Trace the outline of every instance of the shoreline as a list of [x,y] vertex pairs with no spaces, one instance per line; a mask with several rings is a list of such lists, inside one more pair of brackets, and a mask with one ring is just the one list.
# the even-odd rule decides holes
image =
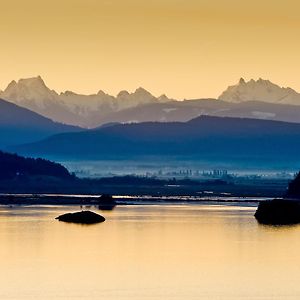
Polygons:
[[108,203],[100,201],[100,196],[92,195],[79,195],[45,194],[38,195],[32,194],[0,194],[0,205],[71,205],[94,206],[103,206],[126,205],[153,205],[188,204],[235,204],[233,203],[242,204],[257,204],[261,201],[275,199],[272,197],[209,197],[185,196],[152,196],[148,195],[138,196],[127,196],[113,195],[114,203]]

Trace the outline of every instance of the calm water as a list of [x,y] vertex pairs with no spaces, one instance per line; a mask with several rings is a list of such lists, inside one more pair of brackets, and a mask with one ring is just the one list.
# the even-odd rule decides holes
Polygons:
[[52,207],[0,208],[0,299],[44,299],[103,299],[108,300],[115,299],[130,300],[158,299],[300,299],[300,226],[282,228],[259,226],[253,217],[254,207],[199,205],[170,206],[121,206],[110,212],[101,213],[108,219],[105,223],[88,226],[60,223],[53,218],[64,212],[78,210],[77,207]]

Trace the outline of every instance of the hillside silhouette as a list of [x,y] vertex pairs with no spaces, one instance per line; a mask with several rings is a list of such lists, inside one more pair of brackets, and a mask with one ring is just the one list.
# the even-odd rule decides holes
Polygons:
[[64,132],[69,132],[80,131],[81,128],[60,123],[55,122],[49,119],[27,109],[1,99],[0,100],[0,137],[1,135],[0,144],[1,148],[11,145],[34,142],[52,135]]
[[15,154],[11,154],[0,151],[0,180],[10,180],[12,179],[33,176],[47,176],[54,177],[62,179],[69,179],[73,177],[66,168],[59,164],[44,159],[38,158],[37,159],[31,158],[26,158]]
[[292,162],[297,162],[300,149],[300,124],[252,119],[202,116],[187,122],[177,122],[163,123],[153,122],[126,124],[117,125],[79,132],[58,134],[50,137],[39,142],[10,148],[11,151],[24,155],[46,157],[58,159],[114,159],[118,158],[127,159],[149,157],[149,159],[165,157],[181,158],[192,160],[199,159],[209,161],[233,162],[231,161],[251,163],[253,166],[258,160],[261,167],[261,162],[266,163],[271,160],[278,160]]

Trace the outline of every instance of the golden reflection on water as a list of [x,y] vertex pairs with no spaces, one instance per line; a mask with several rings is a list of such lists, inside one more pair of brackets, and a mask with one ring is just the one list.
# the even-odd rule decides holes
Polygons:
[[119,206],[114,210],[101,213],[106,217],[107,221],[101,224],[87,226],[58,222],[55,217],[63,212],[79,210],[77,207],[54,207],[0,208],[0,299],[120,299],[271,299],[300,299],[300,286],[298,280],[300,273],[300,226],[279,228],[258,225],[253,217],[254,207],[193,205],[179,206]]

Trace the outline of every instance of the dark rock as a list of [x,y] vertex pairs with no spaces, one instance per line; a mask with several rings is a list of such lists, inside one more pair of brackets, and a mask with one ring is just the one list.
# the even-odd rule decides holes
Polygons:
[[106,221],[104,220],[106,219],[102,216],[90,211],[80,211],[82,212],[68,213],[64,214],[57,217],[55,218],[58,219],[60,221],[73,223],[90,224],[98,223]]
[[267,201],[261,201],[259,204],[255,214],[255,217],[259,223],[263,224],[274,225],[288,225],[300,223],[300,201],[296,200],[278,199]]
[[98,208],[101,210],[113,210],[116,205],[116,202],[111,195],[105,194],[103,194],[98,200]]

